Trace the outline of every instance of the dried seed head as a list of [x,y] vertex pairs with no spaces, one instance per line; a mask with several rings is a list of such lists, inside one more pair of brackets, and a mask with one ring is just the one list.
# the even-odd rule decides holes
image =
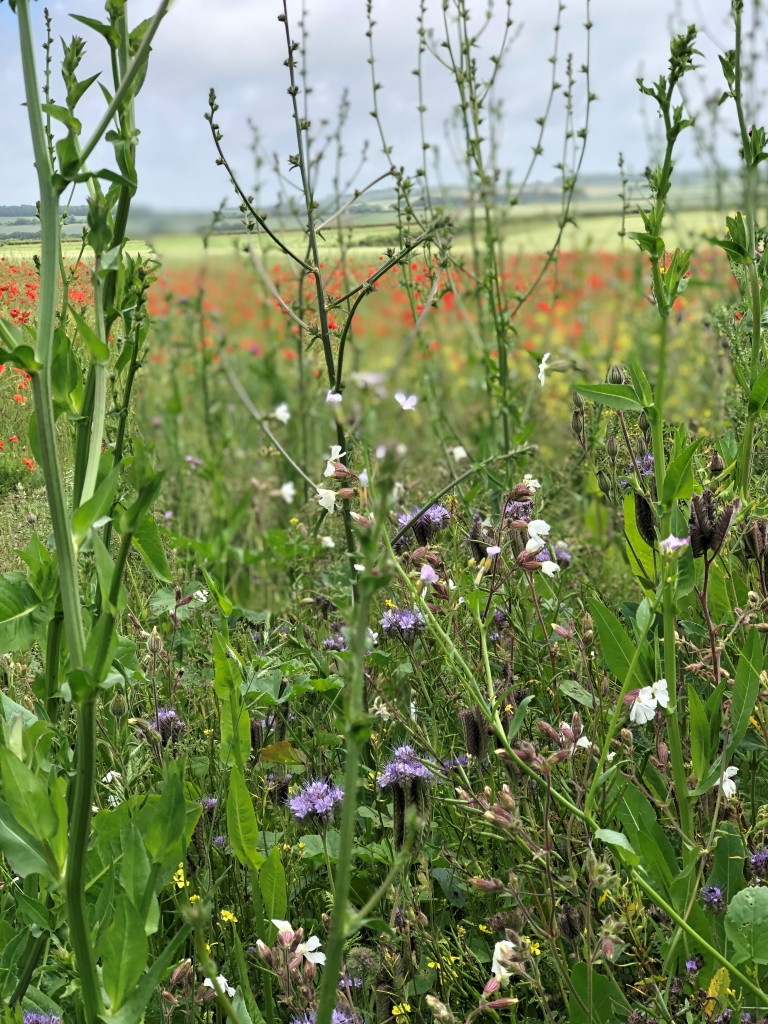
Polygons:
[[759,559],[763,554],[765,548],[767,528],[765,520],[756,520],[749,524],[744,533],[743,537],[745,554],[749,559]]
[[712,492],[708,489],[703,492],[692,496],[690,505],[689,530],[692,551],[695,558],[702,557],[711,546],[714,530],[716,511]]
[[[715,523],[711,545],[713,557],[717,555],[721,550],[741,504],[740,499],[733,499],[723,510]],[[763,548],[765,547],[766,525],[765,521],[760,520],[763,542]]]
[[649,546],[654,547],[656,539],[656,518],[653,509],[645,497],[639,494],[635,494],[635,517],[637,530],[641,537]]

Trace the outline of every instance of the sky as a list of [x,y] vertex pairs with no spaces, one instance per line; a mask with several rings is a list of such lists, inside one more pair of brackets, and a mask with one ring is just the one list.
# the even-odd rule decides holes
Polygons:
[[[254,187],[251,123],[258,127],[266,159],[264,200],[273,200],[276,187],[271,165],[276,152],[281,170],[289,179],[288,156],[297,150],[288,87],[284,27],[277,20],[283,0],[175,0],[156,38],[147,79],[137,103],[139,191],[134,203],[162,210],[206,210],[233,196],[223,169],[215,164],[216,155],[205,118],[209,87],[216,88],[225,153],[247,188]],[[702,70],[693,75],[687,94],[693,107],[721,87],[716,48],[730,45],[729,0],[592,0],[588,11],[592,23],[590,64],[591,88],[598,98],[592,107],[583,171],[590,173],[615,173],[619,151],[632,171],[641,172],[649,159],[648,132],[658,127],[651,101],[640,98],[636,76],[656,77],[666,69],[670,28],[694,21],[701,27]],[[340,99],[346,88],[351,106],[343,140],[348,157],[342,173],[351,176],[367,140],[366,162],[354,183],[359,188],[387,169],[372,109],[365,0],[307,0],[309,108],[314,133],[323,119],[335,124]],[[557,0],[518,0],[512,6],[513,38],[494,92],[504,111],[498,165],[518,178],[527,164],[548,96]],[[416,68],[418,0],[374,0],[375,77],[382,122],[393,163],[412,171],[421,160]],[[0,7],[0,204],[34,203],[37,193],[22,86],[16,18],[6,2]],[[441,0],[426,0],[426,24],[435,28],[434,53],[424,53],[424,115],[427,142],[440,154],[440,176],[447,184],[460,181],[446,127],[457,100],[456,86],[441,62]],[[104,0],[49,0],[56,38],[81,33],[89,43],[82,76],[108,66],[105,43],[96,34],[68,18],[69,11],[99,18]],[[577,70],[585,63],[586,0],[570,0],[562,11],[557,79],[564,82],[563,57],[572,51]],[[562,90],[557,94],[534,179],[552,181],[563,146]],[[497,1],[497,10],[476,51],[482,68],[501,40],[506,11]],[[105,104],[95,85],[77,107],[87,133]],[[584,124],[584,75],[576,71],[575,127]],[[154,6],[146,0],[129,0],[131,24],[150,14]],[[692,131],[681,150],[679,167],[697,166]],[[289,19],[296,39],[301,0],[288,0]],[[92,157],[91,166],[110,166],[110,147],[104,146]],[[32,3],[41,59],[42,2]],[[466,0],[480,21],[488,0]],[[317,188],[321,194],[330,187],[330,167]],[[60,79],[55,71],[53,97],[61,100]]]

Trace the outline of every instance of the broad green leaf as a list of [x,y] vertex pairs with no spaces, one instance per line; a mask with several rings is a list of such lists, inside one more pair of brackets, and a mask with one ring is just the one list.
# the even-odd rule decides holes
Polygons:
[[576,384],[574,390],[586,397],[604,406],[618,410],[638,412],[642,411],[643,406],[632,388],[627,385],[602,384],[598,385]]
[[113,468],[100,484],[91,498],[78,507],[72,514],[72,533],[76,545],[80,544],[86,536],[90,527],[107,513],[115,497],[120,470],[119,466]]
[[285,871],[281,862],[279,848],[275,844],[259,872],[259,881],[264,907],[264,916],[267,920],[278,919],[285,919],[287,910],[287,896]]
[[746,733],[760,687],[760,675],[763,666],[760,636],[756,629],[752,627],[739,659],[733,689],[730,731],[726,759],[729,760],[738,747]]
[[636,356],[632,355],[628,358],[628,363],[632,381],[633,388],[647,410],[653,405],[653,396],[651,388],[643,369],[639,361]]
[[151,513],[147,513],[142,520],[133,535],[133,543],[147,566],[154,575],[163,582],[171,582],[171,571],[158,528]]
[[[631,663],[635,654],[635,646],[613,613],[594,597],[589,602],[589,609],[600,639],[606,663],[609,669],[622,683],[626,681]],[[645,671],[644,660],[641,656],[637,662],[631,685],[643,686]]]
[[[630,1012],[630,1007],[619,986],[610,978],[603,974],[595,967],[592,974],[592,1018],[589,1024],[614,1024],[618,1021],[626,1020]],[[575,991],[578,995],[582,1005],[587,1006],[589,1002],[587,964],[581,961],[571,968],[571,982]],[[570,1024],[587,1024],[587,1016],[577,1001],[573,999],[570,1006]]]
[[6,747],[1,747],[0,752],[0,766],[2,773],[4,796],[13,815],[19,825],[40,841],[52,838],[58,830],[58,817],[48,794],[45,782],[36,775]]
[[626,835],[622,833],[609,829],[605,829],[601,828],[596,830],[594,835],[604,843],[620,851],[619,855],[624,862],[631,865],[639,865],[640,859]]
[[130,993],[134,991],[144,972],[148,954],[148,942],[141,919],[136,909],[126,895],[122,894],[117,899],[112,923],[103,935],[98,951],[102,961],[102,981],[113,1011],[117,1011]]
[[150,872],[150,866],[143,838],[135,824],[129,823],[122,831],[123,854],[120,866],[120,882],[126,894],[138,912],[141,906]]
[[264,1024],[264,1019],[258,1007],[250,985],[248,969],[239,935],[235,932],[233,936],[235,952],[235,957],[240,985],[243,994],[245,1005],[252,1024]]
[[169,942],[161,954],[141,978],[131,994],[127,998],[120,1009],[115,1012],[105,1012],[100,1015],[105,1024],[138,1024],[143,1018],[146,1007],[164,976],[169,972],[177,957],[177,952],[186,940],[191,931],[191,927],[185,924]]
[[664,481],[662,499],[663,503],[668,505],[682,496],[685,488],[686,479],[690,474],[690,464],[703,439],[700,438],[687,447],[682,453],[671,461],[667,469]]
[[240,769],[233,767],[230,774],[230,781],[227,802],[227,833],[238,860],[244,867],[253,870],[258,870],[265,860],[258,851],[258,825],[251,797]]
[[19,570],[0,575],[0,653],[6,653],[30,647],[34,643],[37,633],[46,624],[53,610],[38,595],[29,584],[25,575]]
[[207,585],[210,591],[213,595],[222,614],[228,616],[232,614],[233,610],[233,605],[227,596],[220,591],[215,582],[205,568],[203,568],[203,574]]
[[241,766],[247,760],[251,750],[251,741],[250,720],[247,709],[237,692],[233,690],[229,695],[222,700],[219,711],[220,733],[219,756],[222,764],[227,765],[235,764]]
[[161,864],[177,848],[181,860],[185,837],[186,815],[186,806],[181,780],[174,774],[165,782],[155,814],[146,833],[145,846],[154,863]]
[[737,965],[745,961],[756,964],[768,964],[768,888],[749,887],[736,894],[729,904],[725,919],[725,932],[734,948],[733,963]]
[[224,701],[239,686],[241,679],[239,665],[230,652],[227,643],[221,633],[215,631],[213,635],[214,661],[214,689],[217,696]]
[[13,893],[20,913],[26,923],[46,931],[53,931],[53,926],[51,914],[45,904],[34,898],[25,894],[20,888],[16,887]]
[[0,802],[0,848],[16,874],[24,878],[31,874],[39,874],[51,880],[52,875],[41,845],[31,834],[21,827],[15,819],[7,804]]
[[95,363],[100,364],[108,363],[109,358],[109,350],[107,345],[99,339],[95,332],[80,314],[72,308],[70,308],[70,313],[75,321],[81,338],[88,348],[92,356]]
[[743,840],[734,825],[725,821],[719,827],[714,853],[712,870],[707,879],[707,884],[717,886],[723,890],[726,899],[729,903],[747,884],[744,873],[746,853]]
[[758,376],[750,391],[748,403],[748,415],[753,416],[759,413],[763,408],[768,398],[768,367]]
[[691,758],[696,779],[700,783],[706,778],[710,765],[710,731],[708,718],[704,707],[698,694],[690,684],[688,690],[690,725]]

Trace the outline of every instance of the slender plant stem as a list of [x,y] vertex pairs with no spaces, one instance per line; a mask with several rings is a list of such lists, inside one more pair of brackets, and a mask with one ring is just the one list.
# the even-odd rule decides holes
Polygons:
[[[91,498],[95,490],[101,454],[106,413],[107,367],[104,361],[93,358],[93,378],[94,382],[93,403],[93,414],[91,419],[89,444],[84,478],[79,501],[81,505]],[[100,269],[100,257],[96,256],[93,273],[94,311],[97,337],[106,345]]]

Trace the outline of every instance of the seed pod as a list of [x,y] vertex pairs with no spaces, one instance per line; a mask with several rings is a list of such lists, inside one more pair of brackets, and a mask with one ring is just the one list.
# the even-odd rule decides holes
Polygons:
[[609,370],[606,378],[607,384],[620,385],[625,383],[625,375],[623,369],[617,365],[612,365]]
[[[715,523],[711,545],[713,557],[717,555],[721,550],[730,529],[741,504],[740,499],[733,499],[723,510]],[[765,547],[765,535],[766,525],[765,521],[759,521],[762,523],[763,537],[763,547]]]
[[702,557],[711,545],[713,537],[716,511],[712,492],[708,489],[700,494],[694,494],[691,499],[689,520],[688,524],[692,551],[694,558]]
[[635,494],[635,518],[637,530],[641,537],[649,546],[654,547],[656,540],[656,521],[654,512],[651,506],[645,497],[639,494]]
[[608,456],[612,463],[615,463],[619,452],[619,444],[616,438],[612,435],[607,438],[605,445]]
[[459,713],[459,717],[464,735],[465,746],[468,754],[479,758],[480,744],[481,746],[480,733],[476,719],[472,709],[462,709]]
[[584,426],[584,416],[582,411],[578,409],[575,409],[572,415],[572,431],[578,438],[582,437]]
[[639,415],[638,420],[638,426],[644,435],[647,435],[650,431],[650,423],[647,416],[645,410],[642,410]]
[[768,525],[765,520],[756,520],[749,524],[743,535],[744,548],[747,558],[752,559],[759,559],[765,551],[766,537],[768,530]]
[[585,406],[585,400],[583,396],[578,392],[574,391],[572,394],[573,405],[575,409],[579,410],[583,410]]
[[585,612],[582,621],[582,635],[585,642],[587,642],[592,639],[593,631],[593,621],[591,615],[587,612]]
[[571,906],[570,904],[564,904],[561,913],[557,915],[557,923],[561,936],[567,941],[572,942],[577,940],[581,934],[584,926],[584,917],[580,908]]
[[610,476],[603,470],[599,470],[597,476],[597,481],[600,491],[606,496],[610,498],[612,491],[612,484]]

